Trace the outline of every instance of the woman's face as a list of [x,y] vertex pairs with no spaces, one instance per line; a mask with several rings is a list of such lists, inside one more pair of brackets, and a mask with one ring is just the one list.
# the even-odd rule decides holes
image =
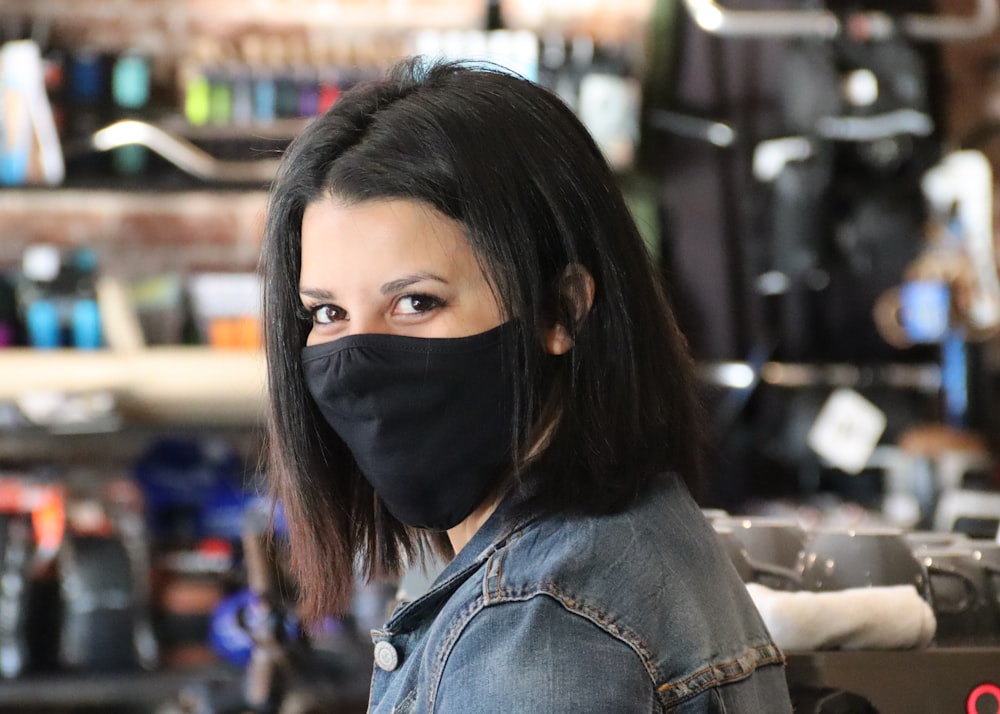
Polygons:
[[432,338],[470,336],[496,327],[504,321],[503,313],[471,249],[461,224],[418,202],[404,199],[374,200],[349,205],[329,196],[308,205],[304,213],[301,234],[301,266],[299,283],[300,301],[313,320],[306,345],[316,345],[353,334],[376,333]]

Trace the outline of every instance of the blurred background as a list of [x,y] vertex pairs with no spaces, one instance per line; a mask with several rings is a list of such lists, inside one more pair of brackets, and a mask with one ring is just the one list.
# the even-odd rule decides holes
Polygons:
[[995,0],[542,0],[0,0],[0,704],[0,711],[363,711],[371,662],[369,635],[401,593],[400,582],[359,585],[352,614],[304,634],[294,616],[294,586],[281,570],[282,525],[265,500],[261,462],[263,386],[256,271],[268,182],[287,142],[346,89],[412,53],[496,62],[551,89],[579,114],[613,166],[669,292],[697,362],[711,433],[701,503],[709,512],[788,518],[806,528],[878,525],[996,540],[1000,511],[995,453],[1000,446],[1000,283],[997,272],[994,174],[1000,157],[1000,49]]

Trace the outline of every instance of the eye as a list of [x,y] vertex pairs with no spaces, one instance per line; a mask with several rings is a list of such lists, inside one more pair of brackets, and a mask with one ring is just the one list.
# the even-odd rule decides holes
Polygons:
[[402,295],[395,304],[394,313],[397,314],[410,315],[424,313],[441,307],[445,305],[444,301],[434,296],[425,294]]
[[313,323],[321,325],[329,324],[346,319],[347,316],[345,311],[336,305],[324,304],[309,307],[309,312],[311,316]]

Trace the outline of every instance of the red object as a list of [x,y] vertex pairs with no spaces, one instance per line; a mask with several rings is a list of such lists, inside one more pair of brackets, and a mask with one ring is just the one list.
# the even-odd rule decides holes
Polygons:
[[[978,686],[970,693],[967,699],[967,714],[987,714],[1000,711],[1000,687],[994,684],[986,683]],[[986,701],[993,700],[993,708],[981,711],[978,706],[980,702],[986,696]]]
[[336,102],[339,97],[341,92],[338,86],[324,82],[320,87],[318,106],[318,113],[323,114]]

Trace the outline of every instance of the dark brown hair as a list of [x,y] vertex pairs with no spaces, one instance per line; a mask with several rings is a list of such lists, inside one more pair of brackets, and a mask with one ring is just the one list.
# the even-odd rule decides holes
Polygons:
[[[597,146],[571,110],[545,89],[506,72],[477,66],[412,60],[398,64],[384,78],[362,84],[344,93],[329,112],[313,121],[289,147],[271,191],[261,263],[269,398],[269,475],[274,495],[283,507],[291,544],[291,568],[302,593],[304,615],[313,618],[348,608],[356,568],[366,577],[397,573],[404,563],[419,559],[431,535],[411,529],[394,519],[360,473],[348,449],[324,421],[306,388],[299,356],[311,325],[302,319],[298,291],[302,216],[307,204],[331,196],[355,202],[392,198],[417,200],[460,222],[506,313],[522,319],[524,340],[518,358],[525,372],[515,399],[519,425],[545,414],[558,414],[546,448],[532,463],[533,507],[549,512],[572,510],[595,513],[613,512],[632,504],[657,472],[677,471],[692,485],[698,471],[701,430],[689,356],[654,267],[613,175]],[[595,280],[595,300],[585,319],[576,323],[558,288],[567,265],[582,265]],[[546,358],[537,336],[555,320],[570,328],[574,347],[563,358]]]

